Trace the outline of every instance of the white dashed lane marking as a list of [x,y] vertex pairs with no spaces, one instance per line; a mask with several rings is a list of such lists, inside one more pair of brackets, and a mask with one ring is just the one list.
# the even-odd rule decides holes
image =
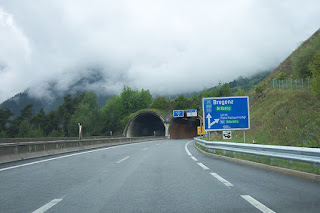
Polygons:
[[62,199],[63,197],[59,199],[55,199],[46,204],[38,209],[32,212],[33,213],[43,213],[50,209],[51,208],[55,205],[62,201],[64,199]]
[[126,157],[122,159],[115,163],[117,163],[118,164],[128,159],[129,158],[131,157],[129,156]]
[[199,163],[197,164],[205,170],[209,170],[209,168],[204,165],[205,164]]
[[254,199],[254,198],[249,195],[241,195],[242,199],[243,198],[255,207],[264,213],[275,213],[275,212],[264,205],[258,201]]
[[221,182],[228,187],[235,186],[229,182],[217,174],[215,173],[210,173],[210,174]]
[[193,156],[191,156],[191,159],[195,161],[199,161]]

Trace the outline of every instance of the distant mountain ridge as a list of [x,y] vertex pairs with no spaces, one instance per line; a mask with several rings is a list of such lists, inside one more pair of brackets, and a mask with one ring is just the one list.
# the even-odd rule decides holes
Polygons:
[[[58,108],[63,102],[64,97],[66,94],[70,94],[74,95],[78,92],[91,91],[97,94],[98,103],[101,108],[104,106],[106,100],[115,94],[109,93],[103,94],[94,90],[87,90],[84,88],[90,88],[90,84],[94,89],[94,85],[98,83],[101,84],[103,83],[103,77],[97,71],[91,75],[85,78],[82,78],[72,85],[67,91],[63,92],[59,92],[55,90],[55,84],[51,83],[48,89],[53,97],[47,98],[46,97],[38,98],[31,95],[29,90],[20,93],[0,104],[0,108],[7,108],[11,110],[16,117],[19,114],[21,109],[26,105],[32,103],[34,113],[38,113],[42,107],[46,113],[47,113]],[[257,84],[269,75],[271,71],[265,71],[253,75],[249,77],[243,77],[241,76],[229,83],[228,84],[232,92],[234,92],[238,89],[243,89],[248,92]],[[189,97],[200,92],[185,93],[184,96]],[[180,94],[170,96],[170,99],[173,99]],[[206,90],[217,89],[218,86],[216,86]]]
[[33,105],[33,109],[34,113],[38,113],[42,107],[46,113],[57,109],[63,102],[65,95],[69,94],[74,95],[78,92],[91,91],[96,93],[99,106],[102,107],[104,106],[105,102],[109,97],[113,95],[110,91],[110,93],[101,94],[101,92],[96,91],[93,89],[87,89],[91,87],[90,86],[102,81],[103,81],[103,77],[98,73],[94,73],[94,74],[88,77],[82,78],[70,86],[68,90],[63,92],[55,90],[55,83],[51,83],[47,89],[50,93],[51,97],[35,97],[30,94],[30,89],[25,90],[24,92],[20,93],[9,99],[0,104],[0,108],[4,109],[7,108],[11,110],[16,117],[19,114],[21,109],[26,105],[32,103]]

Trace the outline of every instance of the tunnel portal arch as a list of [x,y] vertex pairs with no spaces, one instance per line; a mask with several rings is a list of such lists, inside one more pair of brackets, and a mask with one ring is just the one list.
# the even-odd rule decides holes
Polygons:
[[190,118],[185,117],[183,118],[172,118],[170,123],[169,130],[170,138],[175,139],[192,138],[197,136],[197,127],[200,126],[201,118],[199,117],[188,117]]
[[125,128],[124,132],[124,136],[129,137],[154,136],[167,136],[167,125],[166,125],[164,117],[158,113],[153,111],[144,111],[135,115],[130,119]]
[[157,136],[164,136],[169,137],[173,139],[192,138],[197,136],[197,128],[202,122],[201,116],[193,117],[174,118],[172,115],[160,114],[154,111],[143,111],[138,113],[131,117],[126,126],[124,130],[123,135],[127,137]]

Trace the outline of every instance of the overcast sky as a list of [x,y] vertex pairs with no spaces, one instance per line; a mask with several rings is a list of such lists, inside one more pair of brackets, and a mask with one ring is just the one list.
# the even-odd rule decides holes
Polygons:
[[51,96],[47,89],[54,82],[55,90],[62,91],[67,90],[70,85],[82,78],[92,74],[95,69],[105,78],[97,84],[87,87],[102,92],[119,93],[125,85],[138,89],[149,89],[152,94],[173,94],[198,90],[215,86],[219,81],[229,82],[241,75],[246,76],[276,67],[282,61],[303,41],[313,34],[320,26],[320,0],[145,0],[0,0],[0,103],[18,93],[30,88],[33,95],[42,96]]

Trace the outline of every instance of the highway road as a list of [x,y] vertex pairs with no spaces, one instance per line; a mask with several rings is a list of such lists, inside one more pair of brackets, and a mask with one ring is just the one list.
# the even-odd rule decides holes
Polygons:
[[320,183],[300,178],[222,160],[209,158],[201,154],[194,148],[192,140],[159,140],[125,145],[36,159],[0,165],[0,212],[114,212],[320,212]]

